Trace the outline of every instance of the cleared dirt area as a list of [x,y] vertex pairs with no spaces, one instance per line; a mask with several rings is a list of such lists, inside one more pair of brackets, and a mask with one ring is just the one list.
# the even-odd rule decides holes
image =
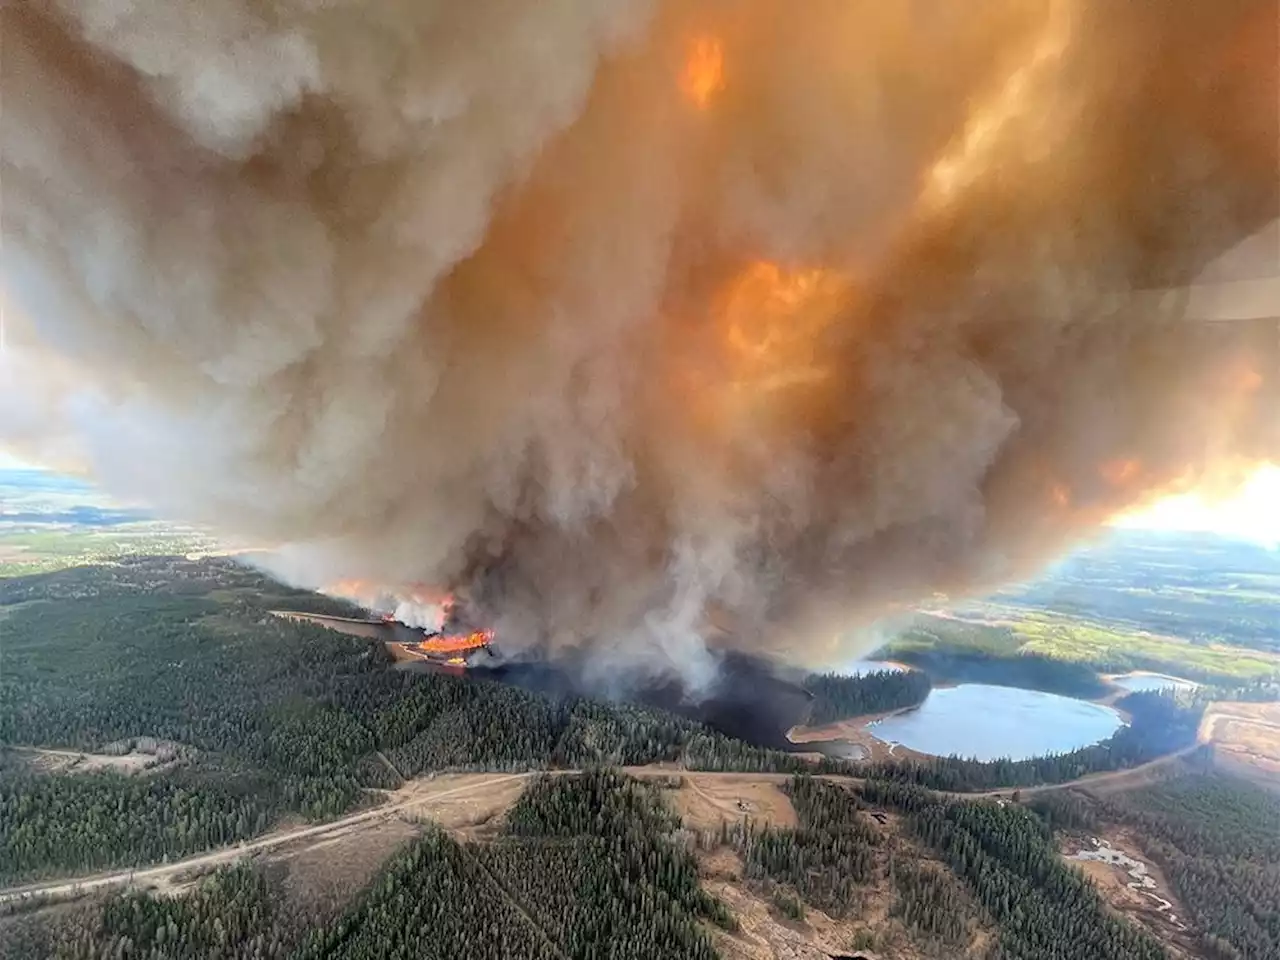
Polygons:
[[[1167,947],[1174,958],[1198,956],[1183,917],[1185,912],[1158,865],[1148,856],[1136,836],[1127,830],[1111,828],[1093,836],[1072,836],[1063,841],[1062,853],[1072,866],[1081,870],[1094,884],[1111,909],[1147,930]],[[1136,873],[1132,863],[1111,863],[1094,860],[1081,861],[1076,857],[1082,852],[1096,855],[1100,845],[1093,842],[1095,837],[1107,847],[1142,866]],[[1139,875],[1149,878],[1150,884],[1139,882]]]
[[781,827],[795,827],[798,821],[789,798],[782,792],[778,783],[744,779],[728,779],[710,774],[683,774],[683,787],[669,792],[669,798],[675,810],[689,827],[699,829],[715,829],[724,821],[736,822],[748,817],[760,823]]
[[457,774],[441,776],[427,781],[411,781],[397,793],[413,797],[415,791],[428,792],[422,802],[405,809],[400,815],[405,819],[419,822],[430,819],[461,838],[470,838],[494,828],[527,786],[529,777],[495,780],[492,775]]
[[89,773],[108,770],[129,774],[136,773],[162,765],[162,761],[155,755],[133,752],[122,755],[93,754],[74,751],[34,748],[13,748],[14,752],[38,772],[54,774],[75,773]]
[[286,871],[283,886],[286,898],[292,903],[300,905],[329,905],[335,912],[348,902],[355,893],[367,885],[389,857],[421,832],[417,825],[396,819],[381,821],[369,828],[322,840],[294,851],[271,856],[268,864],[281,864]]
[[1280,703],[1219,703],[1212,704],[1206,714],[1199,733],[1201,742],[1212,743],[1219,762],[1253,779],[1269,782],[1280,787]]
[[741,880],[743,866],[740,858],[732,851],[721,849],[700,861],[704,888],[723,902],[738,920],[741,929],[735,934],[715,930],[716,947],[726,960],[825,960],[832,954],[846,953],[855,931],[852,924],[839,922],[816,910],[807,909],[805,921],[796,922],[785,919],[768,902],[746,889]]
[[898,897],[888,873],[890,851],[895,857],[917,859],[920,853],[903,841],[892,821],[883,825],[887,842],[878,859],[876,877],[863,888],[845,918],[836,918],[808,906],[801,922],[784,917],[770,901],[768,894],[743,881],[744,864],[737,853],[724,847],[698,857],[704,889],[723,901],[740,923],[740,931],[731,934],[715,928],[712,932],[718,951],[728,960],[825,960],[834,955],[862,955],[889,960],[916,960],[944,956],[954,960],[987,957],[994,933],[975,923],[970,927],[968,943],[947,947],[935,945],[930,950],[918,943],[892,912]]

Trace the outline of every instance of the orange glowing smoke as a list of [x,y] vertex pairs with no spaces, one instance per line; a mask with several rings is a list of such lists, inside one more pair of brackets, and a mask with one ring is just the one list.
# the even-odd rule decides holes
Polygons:
[[681,77],[681,88],[687,99],[699,109],[706,109],[714,98],[724,87],[724,57],[721,41],[715,36],[704,35],[696,38],[691,42]]
[[783,386],[823,379],[828,373],[818,362],[818,337],[836,313],[846,288],[843,279],[828,269],[788,269],[769,261],[753,262],[729,284],[720,308],[725,340],[731,352],[737,387],[749,386],[753,392],[773,390]]
[[319,589],[321,593],[351,601],[366,606],[372,605],[383,592],[375,582],[349,578],[335,581],[322,585]]
[[391,586],[373,581],[354,578],[347,578],[326,583],[319,588],[322,593],[360,602],[389,597],[421,604],[429,604],[447,608],[453,606],[456,601],[452,594],[431,587],[424,584],[415,584]]
[[1135,480],[1140,476],[1142,469],[1140,462],[1133,459],[1115,459],[1103,463],[1099,469],[1102,476],[1112,487],[1121,487]]

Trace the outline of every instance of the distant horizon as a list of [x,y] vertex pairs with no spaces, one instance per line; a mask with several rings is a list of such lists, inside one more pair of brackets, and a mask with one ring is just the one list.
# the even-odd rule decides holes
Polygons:
[[[1211,533],[1224,538],[1249,541],[1272,547],[1280,546],[1280,466],[1268,464],[1260,467],[1232,496],[1213,498],[1197,492],[1163,497],[1146,507],[1126,512],[1110,519],[1102,528]],[[22,458],[0,448],[0,472],[31,470],[71,477],[65,473]],[[91,478],[74,476],[76,480],[97,488]]]

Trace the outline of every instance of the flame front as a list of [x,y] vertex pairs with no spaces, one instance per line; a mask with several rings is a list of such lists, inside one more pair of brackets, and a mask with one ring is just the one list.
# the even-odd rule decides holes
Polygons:
[[699,109],[706,109],[725,85],[723,48],[721,40],[713,35],[702,35],[691,40],[681,79],[681,88],[687,99]]
[[456,654],[479,649],[487,646],[493,642],[495,632],[488,630],[481,630],[459,635],[439,635],[431,636],[419,643],[418,647],[422,652],[441,655],[448,654]]

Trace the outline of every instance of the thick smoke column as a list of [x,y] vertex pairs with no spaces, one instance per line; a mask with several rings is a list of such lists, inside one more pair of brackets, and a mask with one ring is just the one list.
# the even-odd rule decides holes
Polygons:
[[846,0],[555,0],[546,3],[256,0],[43,0],[1,6],[3,292],[8,308],[0,396],[0,438],[91,469],[110,489],[228,532],[284,544],[281,566],[314,585],[342,578],[457,588],[495,618],[503,645],[592,645],[599,663],[705,670],[704,635],[716,623],[740,646],[816,657],[831,625],[869,619],[932,590],[965,590],[1023,573],[1120,509],[1275,455],[1276,334],[1271,326],[1192,324],[1176,287],[1277,216],[1276,6],[1263,2],[985,0],[981,5]]

